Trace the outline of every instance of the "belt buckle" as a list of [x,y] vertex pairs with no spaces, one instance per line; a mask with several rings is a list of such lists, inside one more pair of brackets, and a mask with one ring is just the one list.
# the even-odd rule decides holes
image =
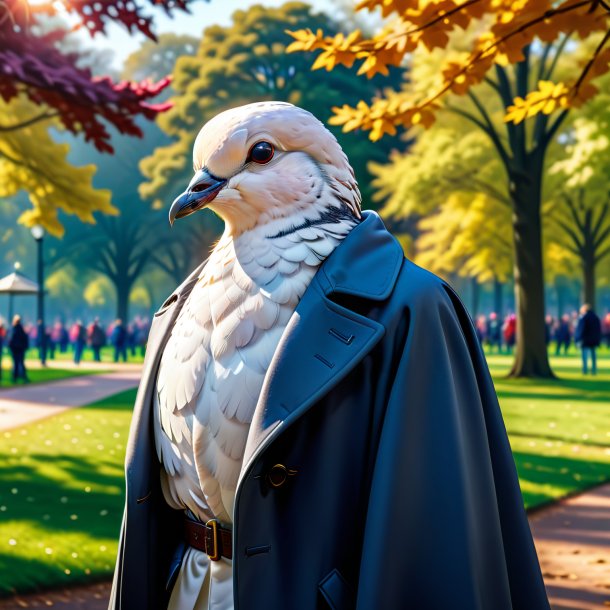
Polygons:
[[215,519],[211,519],[204,525],[212,530],[212,545],[213,551],[210,555],[209,548],[209,538],[208,536],[209,530],[206,531],[206,552],[208,556],[211,561],[216,561],[220,560],[221,556],[219,552],[218,535],[218,521]]

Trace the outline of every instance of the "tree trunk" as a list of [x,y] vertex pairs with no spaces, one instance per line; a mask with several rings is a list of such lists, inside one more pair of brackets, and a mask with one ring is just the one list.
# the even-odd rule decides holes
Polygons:
[[503,318],[503,283],[494,277],[493,288],[494,310],[500,320],[504,319]]
[[471,277],[471,316],[474,320],[478,313],[480,297],[480,285],[476,277]]
[[126,278],[121,278],[115,285],[117,296],[117,319],[121,319],[127,326],[129,311],[129,297],[131,290],[131,285]]
[[583,288],[582,292],[583,302],[589,304],[595,311],[596,303],[596,282],[595,263],[594,256],[587,256],[585,255],[582,260],[583,280]]
[[540,203],[541,193],[542,163],[531,162],[526,175],[511,176],[510,192],[513,202],[515,305],[517,320],[515,361],[509,374],[512,377],[535,377],[550,378],[555,377],[550,367],[545,338],[545,308]]

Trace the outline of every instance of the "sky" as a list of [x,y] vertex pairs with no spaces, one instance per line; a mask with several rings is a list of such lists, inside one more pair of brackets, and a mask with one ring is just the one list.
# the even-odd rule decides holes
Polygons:
[[[196,0],[190,5],[191,14],[176,11],[173,18],[168,17],[162,10],[152,8],[147,2],[145,13],[154,15],[154,30],[156,34],[167,33],[171,32],[199,36],[204,28],[214,24],[227,25],[231,22],[231,14],[238,9],[245,9],[255,4],[260,4],[271,7],[276,7],[284,4],[287,0],[211,0],[207,2],[203,0]],[[125,28],[112,23],[108,28],[107,35],[98,34],[93,39],[89,39],[89,43],[99,50],[106,49],[110,50],[114,53],[113,67],[120,68],[125,59],[140,46],[145,39],[144,35],[138,34],[129,35]],[[336,5],[330,0],[307,0],[315,9],[336,12]]]

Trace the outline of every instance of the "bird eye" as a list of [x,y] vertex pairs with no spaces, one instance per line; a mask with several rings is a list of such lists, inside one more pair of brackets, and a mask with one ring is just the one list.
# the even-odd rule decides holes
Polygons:
[[248,156],[248,160],[260,164],[266,164],[273,158],[274,154],[274,146],[268,142],[262,141],[253,145]]

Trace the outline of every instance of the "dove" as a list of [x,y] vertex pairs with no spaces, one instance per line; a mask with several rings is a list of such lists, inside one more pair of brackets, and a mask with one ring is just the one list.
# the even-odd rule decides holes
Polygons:
[[205,124],[195,139],[193,179],[169,207],[169,222],[195,222],[207,208],[224,220],[224,232],[211,251],[154,314],[126,452],[126,502],[109,610],[370,610],[374,608],[432,610],[550,610],[520,490],[518,476],[494,387],[473,322],[454,289],[445,281],[410,261],[377,212],[363,209],[354,171],[334,136],[309,112],[287,103],[263,102],[226,110]]
[[[232,523],[233,502],[250,425],[266,372],[285,328],[317,269],[359,221],[361,199],[354,173],[336,138],[310,112],[283,102],[261,102],[228,110],[211,119],[200,131],[193,146],[194,176],[185,192],[170,206],[170,223],[207,207],[224,219],[225,229],[212,251],[176,321],[161,356],[154,397],[154,432],[159,461],[162,465],[162,487],[166,501],[175,509],[184,509],[203,522],[216,518],[226,526]],[[229,567],[223,564],[211,566],[210,604],[233,607],[227,593],[221,603],[214,594],[216,572]],[[187,609],[177,587],[170,608]],[[189,561],[206,561],[189,555],[181,571],[186,572]],[[184,589],[193,590],[193,583],[180,582]]]

